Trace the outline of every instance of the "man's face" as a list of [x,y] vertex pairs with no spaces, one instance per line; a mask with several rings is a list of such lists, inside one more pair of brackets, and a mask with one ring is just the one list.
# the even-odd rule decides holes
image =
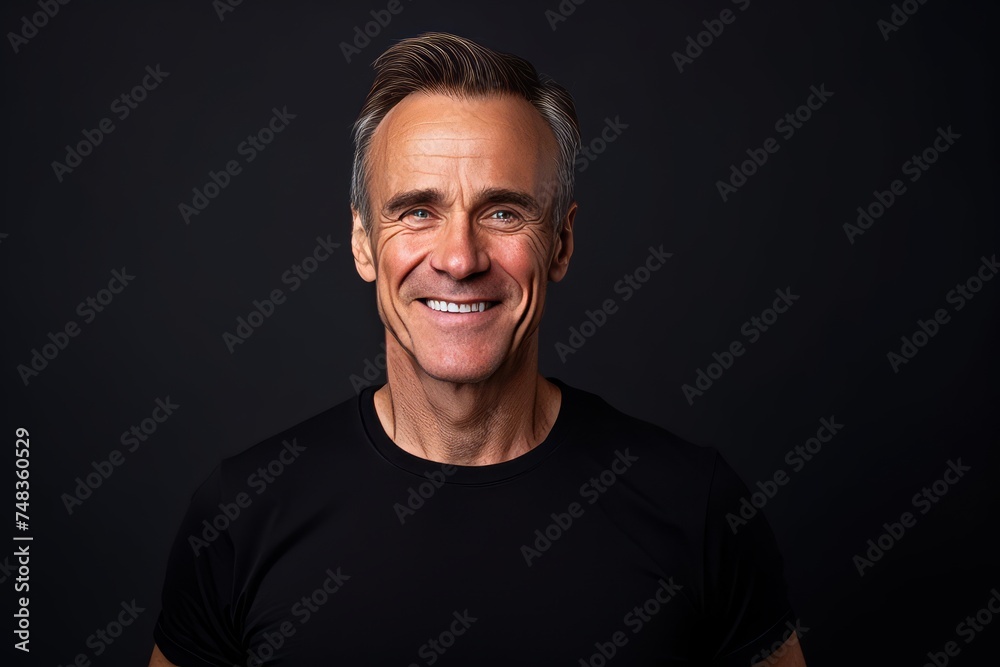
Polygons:
[[561,280],[572,252],[572,226],[575,204],[557,227],[551,218],[558,149],[556,140],[542,117],[527,101],[517,97],[461,99],[441,94],[413,93],[396,105],[376,128],[371,145],[369,188],[374,228],[367,238],[355,213],[353,243],[357,269],[365,280],[376,281],[379,314],[385,325],[422,371],[438,380],[460,383],[481,382],[503,368],[510,371],[537,355],[537,329],[542,313],[547,280]]

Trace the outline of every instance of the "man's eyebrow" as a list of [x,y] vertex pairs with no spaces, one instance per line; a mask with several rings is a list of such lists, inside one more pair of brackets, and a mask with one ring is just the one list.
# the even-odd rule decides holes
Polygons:
[[538,201],[531,195],[525,192],[503,188],[488,188],[480,192],[475,202],[479,206],[486,204],[510,204],[518,206],[524,209],[532,216],[539,216],[542,212],[542,208]]
[[[474,201],[474,209],[491,204],[506,204],[519,206],[527,211],[531,215],[536,216],[541,214],[542,208],[538,201],[528,193],[512,189],[495,187],[485,189],[479,192]],[[410,190],[398,193],[390,198],[382,208],[383,216],[392,217],[410,207],[420,205],[441,205],[445,199],[444,192],[434,188]]]
[[394,217],[396,214],[409,207],[421,204],[430,205],[439,205],[444,199],[443,193],[439,190],[433,188],[423,189],[411,190],[398,193],[390,198],[382,208],[383,215],[387,217]]

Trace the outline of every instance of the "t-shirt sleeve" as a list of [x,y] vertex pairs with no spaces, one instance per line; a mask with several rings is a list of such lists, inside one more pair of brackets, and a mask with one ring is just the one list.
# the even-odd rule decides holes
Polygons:
[[706,610],[709,622],[707,632],[711,642],[708,656],[713,666],[749,667],[754,662],[762,660],[785,639],[790,636],[794,620],[794,612],[789,602],[784,573],[784,562],[771,527],[761,510],[749,505],[757,513],[753,516],[744,508],[741,515],[742,499],[751,502],[751,494],[744,482],[716,450],[707,508],[705,534],[705,576]]
[[218,530],[212,523],[222,524],[221,515],[221,463],[212,472],[193,494],[170,551],[162,595],[162,607],[154,631],[154,641],[169,661],[181,667],[201,667],[205,665],[233,665],[242,662],[239,636],[234,623],[233,579],[234,549],[228,530]]

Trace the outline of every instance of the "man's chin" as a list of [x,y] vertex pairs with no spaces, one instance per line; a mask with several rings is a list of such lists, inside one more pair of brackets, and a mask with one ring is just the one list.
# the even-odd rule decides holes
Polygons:
[[472,384],[484,382],[494,375],[500,365],[499,359],[493,363],[479,355],[471,359],[453,358],[446,360],[437,359],[433,361],[420,359],[418,355],[417,361],[422,371],[431,378],[439,381],[460,384]]

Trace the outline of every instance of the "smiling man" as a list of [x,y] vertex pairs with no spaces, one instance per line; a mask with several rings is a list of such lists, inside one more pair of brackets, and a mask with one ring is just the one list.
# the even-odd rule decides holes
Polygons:
[[[715,450],[692,445],[655,426],[626,416],[596,396],[538,372],[538,337],[548,283],[565,277],[573,251],[573,166],[580,139],[572,97],[521,58],[495,52],[454,35],[430,33],[395,44],[375,62],[376,79],[356,123],[352,197],[354,262],[362,279],[375,283],[378,311],[386,330],[387,382],[223,461],[195,493],[171,553],[151,665],[556,665],[752,665],[804,666],[777,545],[762,515],[733,531],[726,520],[749,490]],[[248,488],[249,477],[269,471],[266,488]]]

